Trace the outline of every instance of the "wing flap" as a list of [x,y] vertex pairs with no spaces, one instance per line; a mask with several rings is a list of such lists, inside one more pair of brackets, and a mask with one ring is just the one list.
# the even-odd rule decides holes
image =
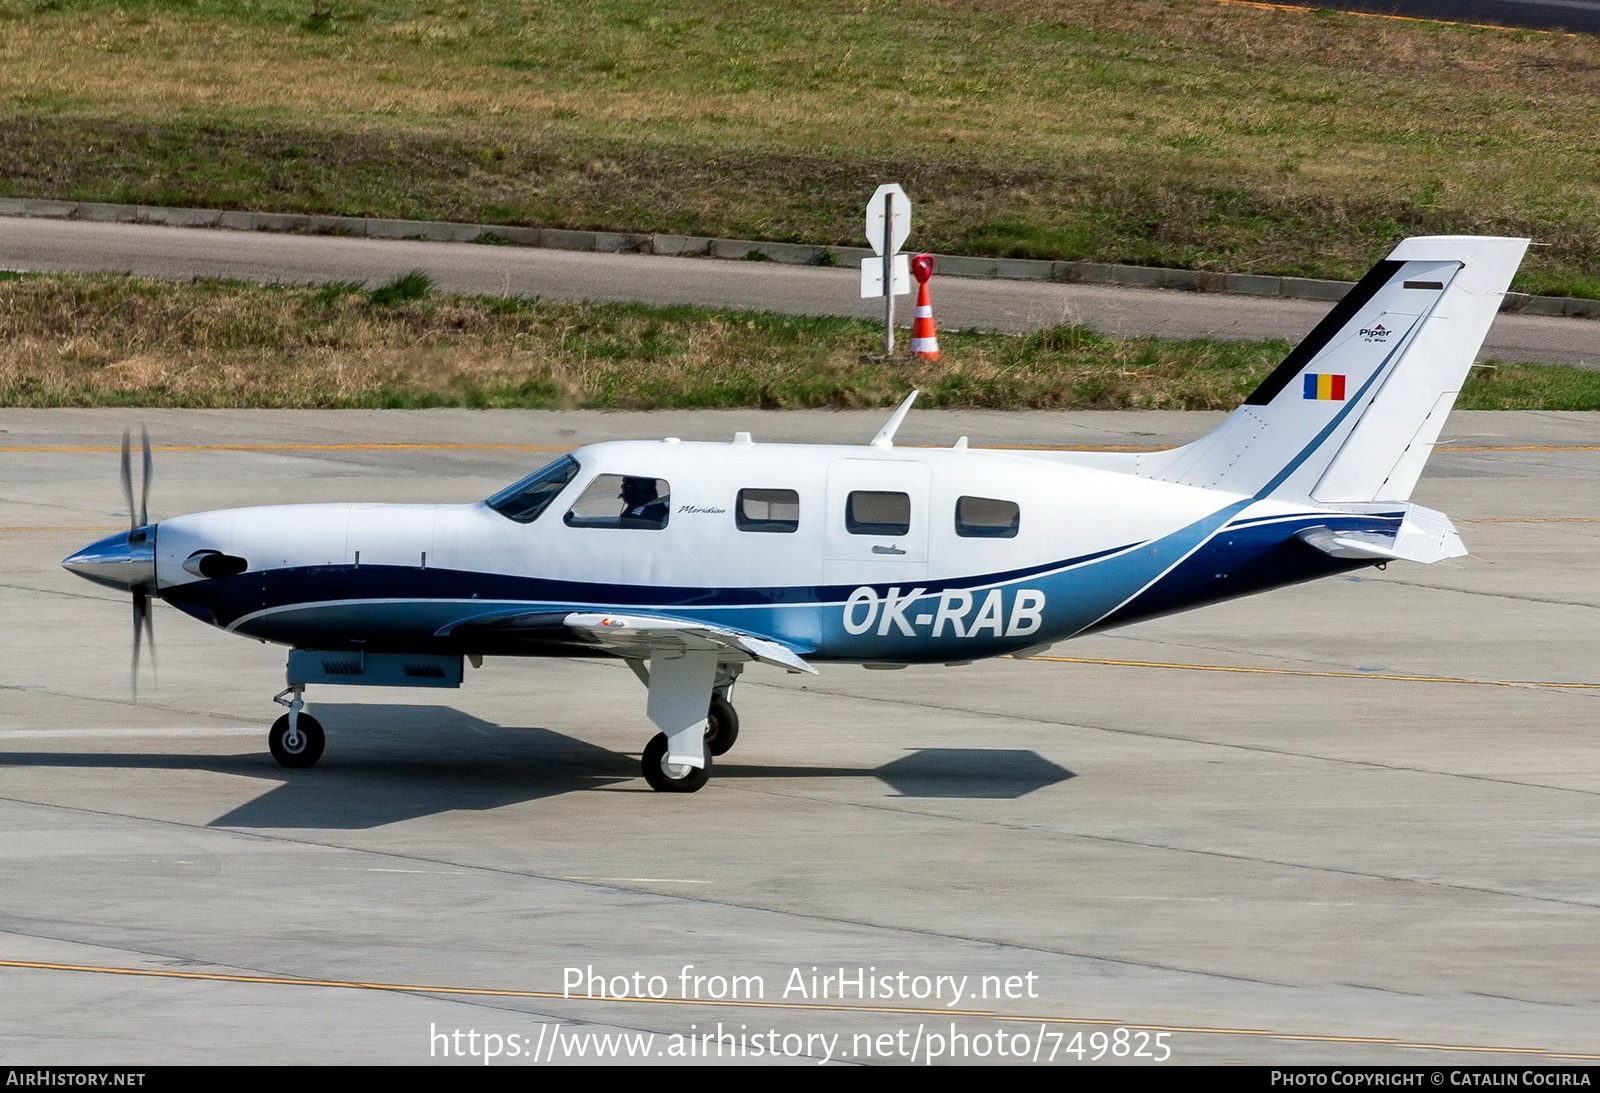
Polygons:
[[622,656],[643,660],[663,651],[698,652],[716,652],[720,655],[735,654],[732,659],[751,659],[793,671],[816,674],[816,669],[805,661],[795,649],[773,640],[733,629],[666,617],[636,614],[579,612],[565,615],[563,625],[581,640]]

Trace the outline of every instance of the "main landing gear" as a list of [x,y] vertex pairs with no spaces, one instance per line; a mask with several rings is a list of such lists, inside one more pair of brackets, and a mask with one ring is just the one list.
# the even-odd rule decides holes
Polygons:
[[668,761],[668,739],[664,733],[658,733],[646,744],[641,763],[644,776],[651,788],[665,792],[694,792],[703,787],[709,779],[713,757],[721,756],[731,749],[739,734],[739,720],[736,710],[727,698],[719,694],[712,697],[704,732],[704,766],[698,767]]
[[739,718],[735,709],[724,693],[713,694],[708,714],[705,736],[707,751],[713,756],[721,756],[731,749],[739,736]]
[[289,708],[289,712],[276,720],[269,731],[268,744],[271,754],[278,763],[287,768],[301,769],[313,767],[322,756],[325,746],[325,734],[321,725],[312,715],[303,712],[303,685],[289,687],[274,697],[274,701]]
[[675,763],[669,760],[669,741],[665,733],[657,733],[646,745],[641,760],[642,772],[648,784],[655,790],[665,792],[692,793],[703,787],[709,779],[712,759],[708,749],[703,758],[703,765],[697,767],[684,763]]
[[630,660],[630,666],[648,688],[647,710],[651,721],[662,731],[650,739],[642,753],[641,768],[647,783],[656,791],[686,793],[698,791],[709,779],[713,758],[728,753],[739,736],[739,717],[728,696],[743,666],[739,663],[719,664],[714,651],[653,651],[647,667],[642,660]]

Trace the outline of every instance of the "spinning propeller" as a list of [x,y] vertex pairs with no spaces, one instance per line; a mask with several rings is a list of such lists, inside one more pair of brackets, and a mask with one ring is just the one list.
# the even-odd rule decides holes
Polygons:
[[152,563],[148,577],[128,585],[132,596],[133,618],[133,638],[129,684],[136,699],[142,641],[148,639],[152,676],[156,670],[155,644],[149,598],[155,584],[153,558],[154,529],[149,526],[148,505],[153,467],[150,442],[147,430],[141,426],[142,475],[138,507],[135,511],[131,450],[131,433],[125,430],[121,450],[121,481],[129,512],[130,528],[127,539],[130,548],[149,542]]

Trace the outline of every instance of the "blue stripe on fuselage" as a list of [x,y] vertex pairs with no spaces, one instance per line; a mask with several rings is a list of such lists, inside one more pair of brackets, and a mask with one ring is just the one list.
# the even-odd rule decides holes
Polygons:
[[[409,566],[338,565],[286,568],[170,586],[161,590],[162,597],[187,612],[225,627],[250,614],[269,609],[337,600],[362,599],[426,600],[436,599],[596,605],[672,611],[680,615],[690,609],[840,603],[859,585],[814,585],[722,588],[615,584]],[[973,577],[946,578],[919,582],[930,592],[1017,581],[1048,572],[1080,566],[1136,548],[1142,544],[1132,543],[1061,560]],[[891,586],[878,583],[880,592]]]
[[1376,530],[1372,517],[1356,516],[1338,519],[1299,519],[1292,527],[1258,523],[1226,528],[1141,594],[1089,628],[1090,633],[1201,606],[1374,565],[1376,560],[1337,559],[1295,540],[1293,533],[1307,527],[1325,526],[1337,530]]

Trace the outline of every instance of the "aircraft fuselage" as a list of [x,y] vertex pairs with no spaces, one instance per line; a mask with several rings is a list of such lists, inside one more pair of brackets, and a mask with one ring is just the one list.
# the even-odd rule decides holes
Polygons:
[[[599,443],[572,453],[578,469],[535,519],[519,523],[484,503],[433,505],[316,504],[222,510],[162,520],[155,539],[159,596],[202,621],[259,639],[307,648],[541,654],[540,645],[449,634],[460,620],[509,612],[642,611],[765,635],[821,660],[899,663],[963,661],[1013,652],[1099,628],[1370,564],[1331,559],[1293,539],[1297,530],[1356,518],[1305,504],[1256,499],[1068,464],[1047,452],[664,442]],[[658,482],[655,516],[645,521],[585,515],[577,503],[616,479]],[[186,561],[208,550],[245,560],[244,573],[208,578],[183,568]]]

